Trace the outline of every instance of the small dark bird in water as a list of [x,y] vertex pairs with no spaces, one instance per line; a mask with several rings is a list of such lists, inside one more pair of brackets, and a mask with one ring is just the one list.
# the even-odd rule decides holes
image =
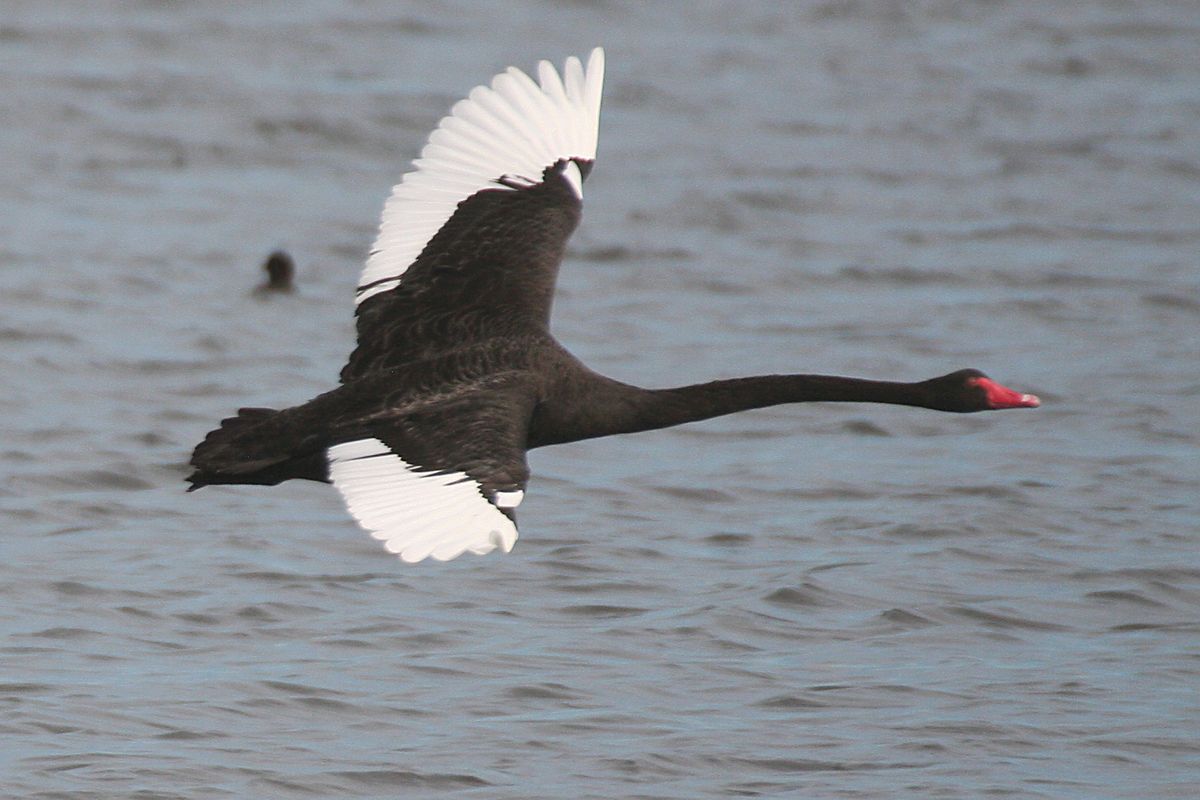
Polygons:
[[268,276],[267,281],[256,288],[256,293],[262,294],[279,293],[292,293],[295,289],[294,281],[295,267],[292,257],[284,250],[276,250],[270,254],[262,266]]
[[594,373],[568,352],[548,330],[555,282],[567,240],[581,218],[583,187],[596,153],[604,59],[597,47],[584,67],[577,58],[567,59],[562,76],[545,60],[538,65],[538,83],[513,67],[453,106],[385,205],[379,233],[357,286],[357,346],[341,373],[341,385],[302,405],[282,410],[246,407],[223,422],[193,450],[191,490],[212,484],[273,484],[295,478],[332,482],[358,523],[407,562],[510,549],[518,537],[515,513],[528,482],[527,449],[603,436],[655,429],[776,404],[820,401],[886,403],[955,412],[1037,407],[1039,398],[1006,388],[973,368],[914,383],[802,374],[747,377],[666,389],[643,389]]

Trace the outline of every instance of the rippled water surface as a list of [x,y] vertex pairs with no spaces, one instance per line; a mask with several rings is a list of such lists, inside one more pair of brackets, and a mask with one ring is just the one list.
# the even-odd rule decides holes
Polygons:
[[[595,2],[9,3],[0,15],[0,521],[0,796],[19,798],[577,798],[838,797],[1186,798],[1200,785],[1200,269],[1200,6],[1185,2],[688,4]],[[672,430],[539,451],[514,553],[411,566],[392,559],[351,523],[334,491],[312,483],[182,492],[189,448],[236,406],[295,404],[330,386],[352,345],[352,290],[387,192],[451,102],[502,67],[583,52],[605,44],[609,66],[599,161],[561,279],[556,332],[594,368],[628,381],[659,386],[754,372],[803,371],[918,379],[970,365],[1046,401],[1040,410],[958,417],[911,409],[833,405],[769,409]],[[299,261],[299,294],[264,301],[252,295],[262,257],[282,246]]]

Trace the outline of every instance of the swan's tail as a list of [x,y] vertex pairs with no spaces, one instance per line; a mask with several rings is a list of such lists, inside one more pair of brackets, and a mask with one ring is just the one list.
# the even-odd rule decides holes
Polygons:
[[225,419],[194,450],[189,463],[196,469],[186,480],[191,483],[188,491],[215,484],[245,484],[272,485],[291,478],[308,478],[326,481],[323,451],[318,449],[311,453],[296,453],[291,437],[287,435],[280,411],[266,408],[241,408],[236,416]]

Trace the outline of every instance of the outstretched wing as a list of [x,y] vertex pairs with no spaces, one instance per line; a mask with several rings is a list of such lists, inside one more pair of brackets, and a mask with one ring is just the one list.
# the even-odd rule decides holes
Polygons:
[[426,357],[523,325],[547,326],[557,270],[566,242],[580,219],[583,181],[595,159],[604,64],[603,50],[595,48],[585,68],[577,58],[567,59],[561,77],[546,60],[538,65],[538,84],[515,67],[495,77],[490,86],[477,86],[442,119],[414,164],[416,169],[404,175],[385,205],[378,236],[356,290],[358,345],[342,373],[343,382],[400,363]]
[[359,525],[408,563],[430,558],[448,560],[467,552],[483,554],[498,548],[508,553],[518,537],[514,510],[522,500],[529,473],[525,458],[525,440],[534,398],[532,392],[518,386],[499,388],[492,386],[413,410],[375,420],[362,433],[327,448],[329,477]]

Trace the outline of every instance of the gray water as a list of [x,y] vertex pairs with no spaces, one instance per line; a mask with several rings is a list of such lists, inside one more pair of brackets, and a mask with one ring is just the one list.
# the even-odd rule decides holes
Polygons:
[[[0,796],[16,798],[964,798],[1194,798],[1200,770],[1200,6],[1192,2],[927,3],[309,2],[266,4],[5,0],[0,7],[0,633]],[[539,451],[514,553],[404,566],[355,527],[332,489],[311,483],[182,491],[190,447],[237,406],[294,404],[332,386],[352,343],[352,291],[385,196],[450,103],[501,68],[582,53],[603,43],[609,63],[599,160],[562,275],[554,325],[561,340],[598,371],[655,387],[757,372],[806,371],[916,380],[971,365],[1046,402],[1040,410],[964,416],[872,406],[786,406],[664,431]],[[300,292],[265,302],[251,295],[263,257],[278,246],[296,255]]]

